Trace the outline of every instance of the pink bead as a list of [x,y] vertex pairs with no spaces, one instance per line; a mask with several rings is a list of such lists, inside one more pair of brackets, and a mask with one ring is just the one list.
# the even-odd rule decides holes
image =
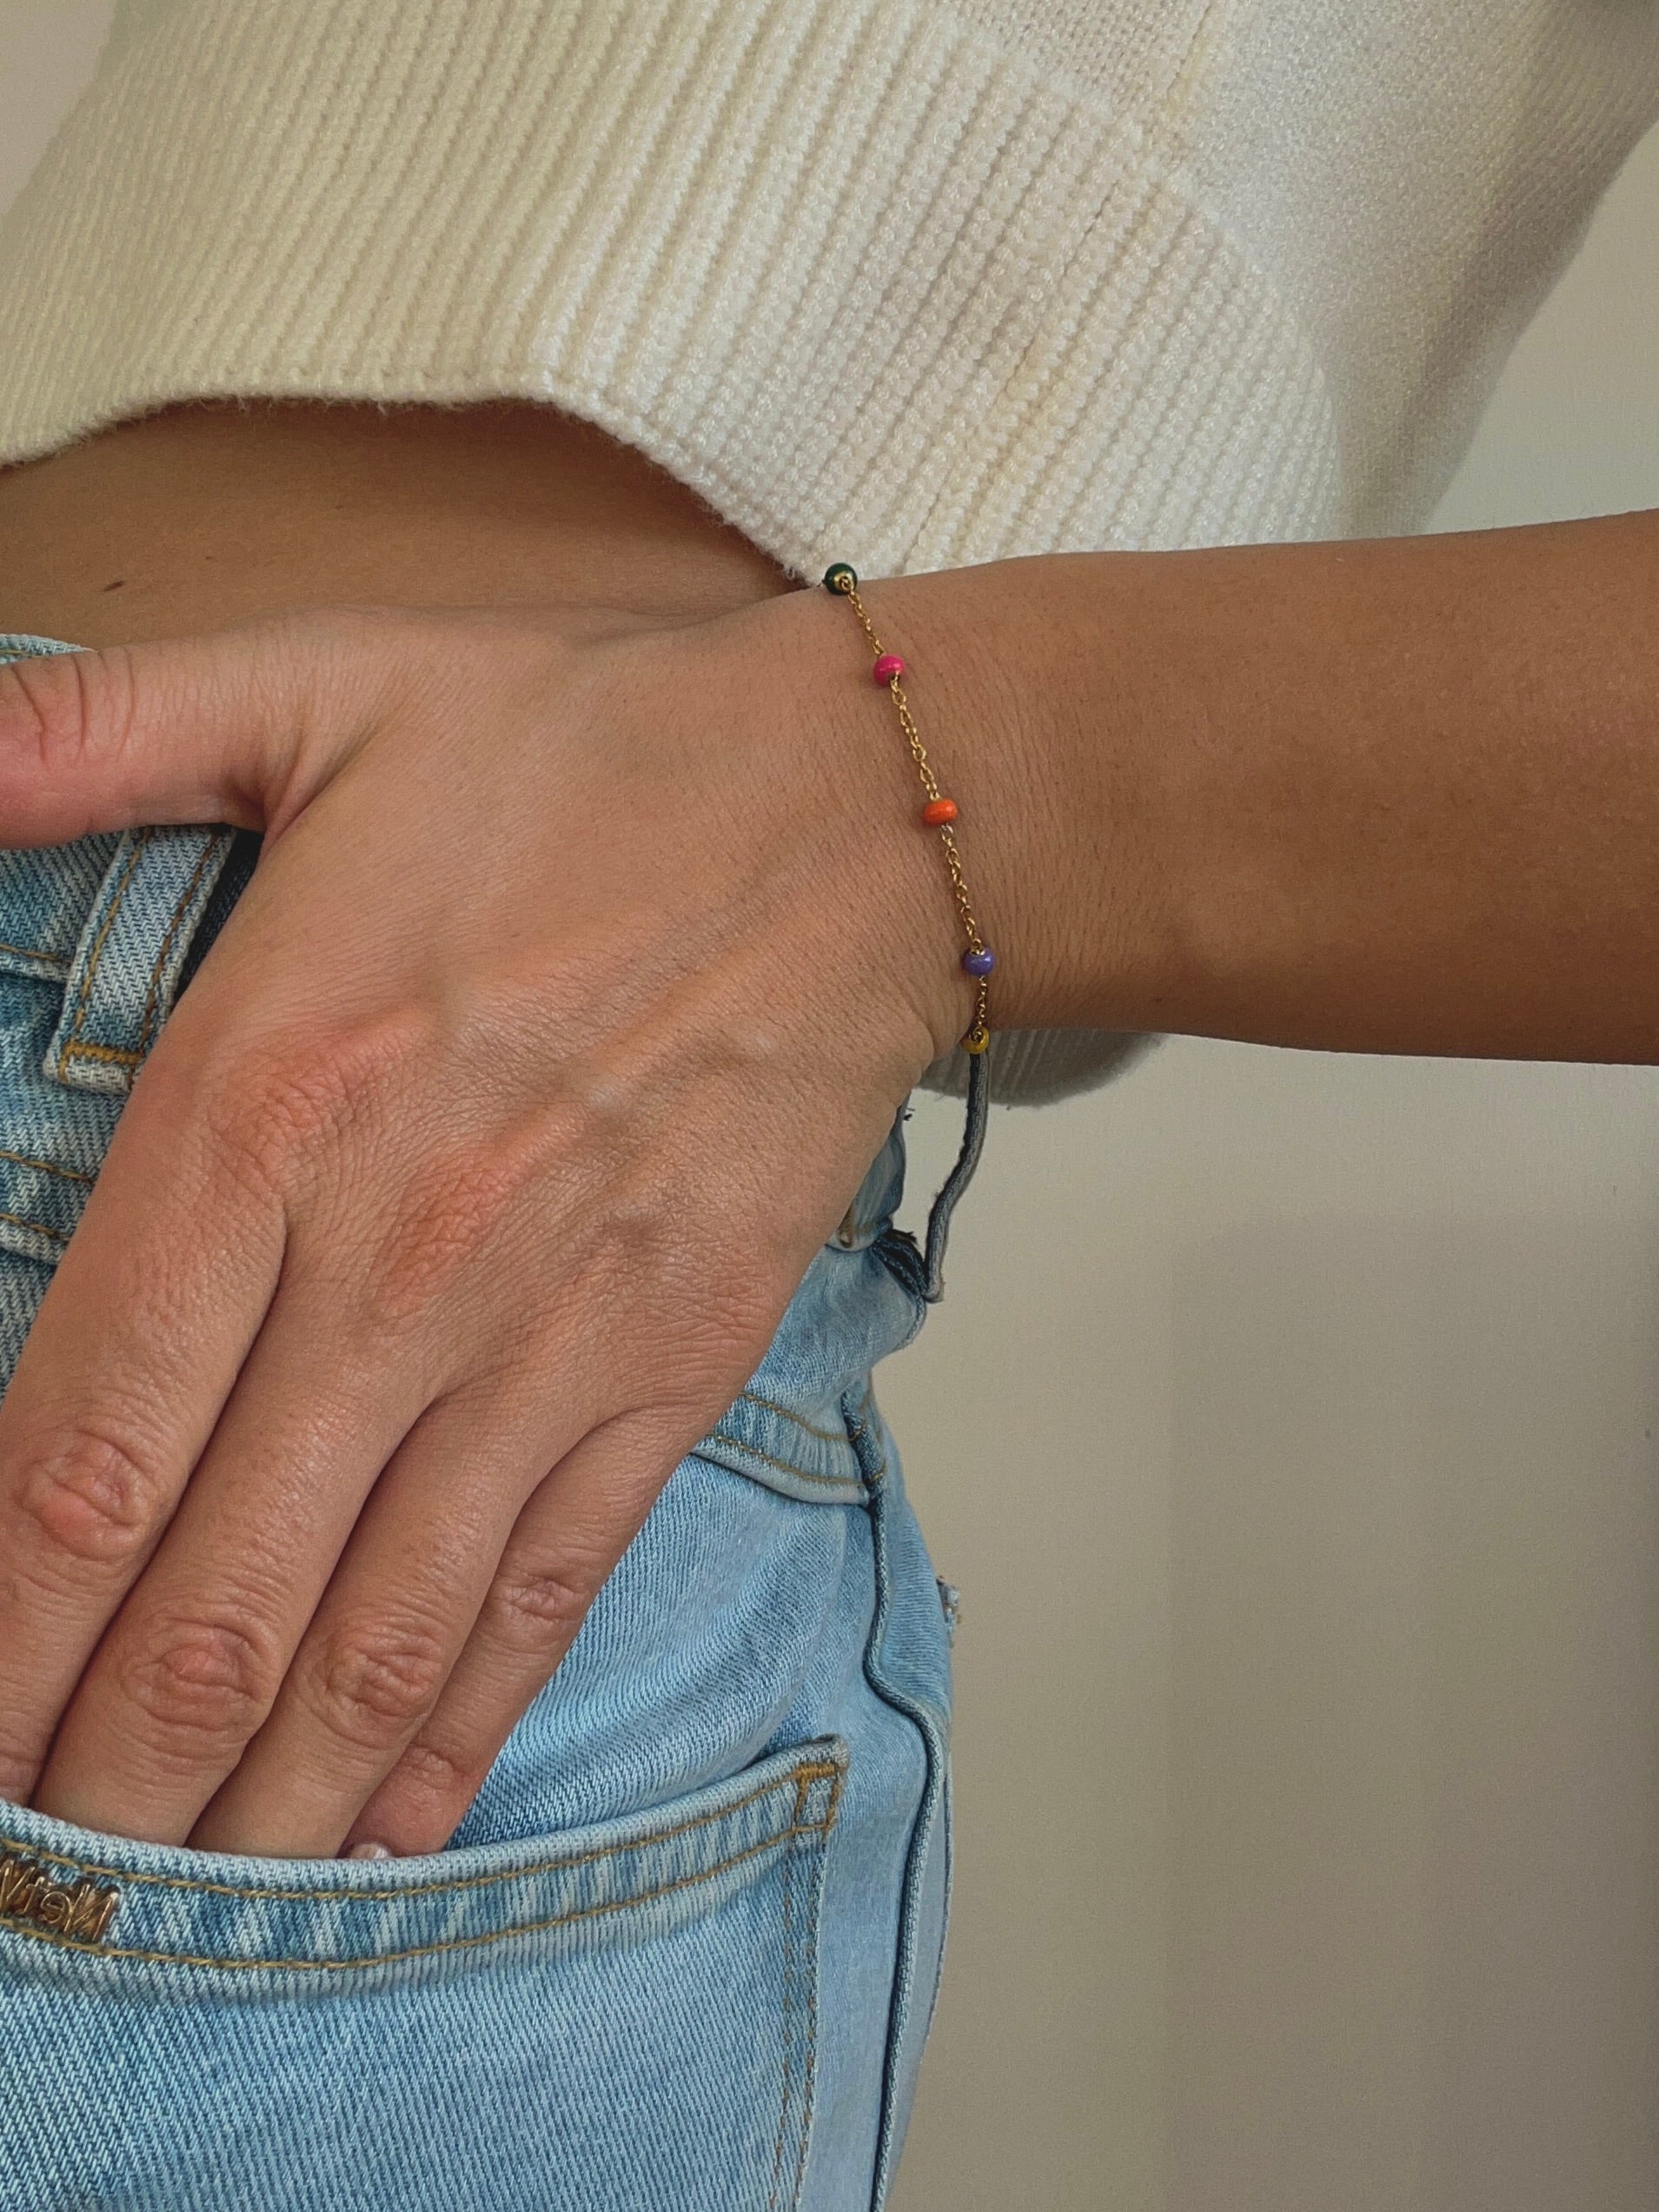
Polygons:
[[874,663],[873,673],[873,680],[878,685],[887,685],[893,679],[902,676],[906,671],[906,664],[901,657],[896,654],[887,653],[879,656]]

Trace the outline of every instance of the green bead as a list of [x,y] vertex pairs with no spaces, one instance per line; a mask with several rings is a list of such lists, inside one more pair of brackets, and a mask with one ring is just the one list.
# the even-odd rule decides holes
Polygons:
[[833,592],[840,592],[842,588],[838,579],[845,576],[855,589],[859,580],[855,570],[846,561],[838,561],[831,565],[825,574],[823,582],[825,588]]

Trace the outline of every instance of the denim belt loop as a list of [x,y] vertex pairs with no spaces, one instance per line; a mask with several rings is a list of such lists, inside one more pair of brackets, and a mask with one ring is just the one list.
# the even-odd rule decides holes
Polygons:
[[109,1094],[126,1093],[171,1008],[193,937],[231,848],[235,833],[223,826],[131,829],[123,834],[76,944],[64,989],[63,1011],[43,1064],[47,1078],[72,1088]]

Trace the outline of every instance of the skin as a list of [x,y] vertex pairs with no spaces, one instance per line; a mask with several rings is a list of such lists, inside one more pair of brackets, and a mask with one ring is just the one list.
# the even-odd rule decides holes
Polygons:
[[[187,413],[114,434],[0,483],[0,553],[10,621],[109,649],[14,674],[0,691],[0,820],[10,842],[66,840],[109,812],[236,820],[265,831],[262,865],[144,1070],[1,1410],[0,1790],[87,1827],[215,1849],[305,1856],[376,1840],[403,1854],[442,1843],[675,1464],[739,1393],[814,1252],[835,1227],[916,1074],[968,1018],[947,898],[912,848],[912,793],[839,609],[816,601],[634,453],[530,410],[396,418]],[[217,632],[209,685],[189,646],[136,641],[254,613],[252,625]],[[292,614],[322,591],[375,608]],[[813,694],[812,743],[779,744],[800,713]]]
[[[917,1075],[965,1027],[972,1001],[943,872],[919,831],[914,775],[849,610],[790,580],[638,455],[547,413],[260,409],[176,412],[0,479],[6,621],[108,649],[0,672],[0,834],[22,845],[146,821],[229,820],[265,831],[261,867],[147,1063],[0,1413],[0,1789],[94,1829],[278,1856],[441,1845],[674,1465],[736,1395]],[[1344,1049],[1652,1060],[1659,1045],[1659,706],[1646,639],[1659,585],[1659,517],[1640,515],[1455,539],[1038,558],[867,586],[877,629],[915,663],[906,691],[963,818],[969,881],[999,958],[992,1023],[1180,1030]]]

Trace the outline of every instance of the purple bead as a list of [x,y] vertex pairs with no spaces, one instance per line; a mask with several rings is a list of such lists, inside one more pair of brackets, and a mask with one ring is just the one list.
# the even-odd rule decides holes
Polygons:
[[977,978],[989,976],[995,966],[995,955],[989,947],[967,950],[962,956],[961,966],[967,973]]

